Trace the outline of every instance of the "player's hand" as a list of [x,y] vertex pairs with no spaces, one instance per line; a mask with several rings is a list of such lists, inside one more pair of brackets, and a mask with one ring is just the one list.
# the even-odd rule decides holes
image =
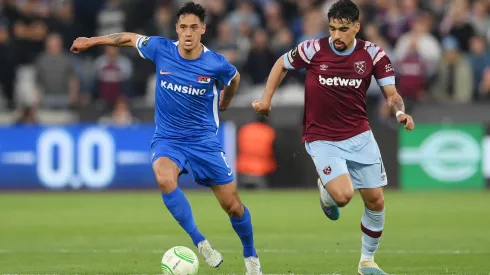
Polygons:
[[78,37],[73,43],[70,49],[71,52],[79,54],[78,53],[85,51],[91,47],[94,46],[90,43],[90,39],[86,37]]
[[220,93],[220,101],[219,110],[222,112],[227,110],[230,103],[229,101],[224,100],[224,90],[221,90]]
[[255,100],[252,104],[253,108],[255,109],[256,113],[262,115],[266,117],[268,117],[269,113],[270,113],[271,109],[270,103],[262,102],[264,101]]
[[412,116],[411,116],[407,114],[401,114],[397,116],[397,121],[402,124],[404,124],[404,128],[408,131],[412,131],[415,127],[415,125]]

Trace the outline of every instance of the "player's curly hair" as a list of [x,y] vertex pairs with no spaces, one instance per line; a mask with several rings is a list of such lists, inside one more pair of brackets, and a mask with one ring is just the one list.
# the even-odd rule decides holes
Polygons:
[[193,2],[188,2],[179,10],[178,11],[176,15],[179,19],[181,15],[190,14],[196,15],[202,21],[200,22],[204,22],[206,17],[206,12],[204,8],[199,4],[197,4]]
[[359,16],[360,12],[356,4],[354,3],[350,0],[340,0],[335,3],[330,8],[327,16],[329,21],[333,19],[338,20],[344,21],[345,20],[349,23],[356,22],[359,20]]

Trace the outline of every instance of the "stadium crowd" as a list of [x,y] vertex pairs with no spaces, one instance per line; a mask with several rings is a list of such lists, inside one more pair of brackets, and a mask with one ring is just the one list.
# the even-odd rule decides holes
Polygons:
[[[73,109],[92,104],[106,104],[116,115],[102,121],[118,116],[122,123],[132,123],[128,105],[139,103],[149,107],[153,107],[155,68],[151,61],[141,59],[136,50],[129,48],[97,47],[81,55],[70,54],[69,49],[75,37],[84,36],[89,37],[125,31],[176,38],[174,12],[188,0],[0,0],[0,85],[3,97],[2,109],[7,112],[22,109],[21,120],[30,121],[34,109]],[[405,100],[408,108],[420,102],[467,103],[490,99],[490,33],[489,0],[356,0],[362,11],[360,38],[376,43],[384,49],[392,59],[397,77],[398,90]],[[276,59],[301,41],[328,35],[326,13],[334,0],[199,0],[207,9],[207,32],[203,38],[206,46],[226,56],[242,73],[241,94],[263,87],[269,72]],[[368,93],[368,104],[376,109],[382,117],[389,115],[389,109],[384,107],[380,90],[374,80]],[[283,86],[303,83],[303,72],[292,72]]]

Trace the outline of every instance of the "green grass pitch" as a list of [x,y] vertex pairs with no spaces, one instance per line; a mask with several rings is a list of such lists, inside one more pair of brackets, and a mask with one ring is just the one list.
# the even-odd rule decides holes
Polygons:
[[[190,239],[173,219],[164,206],[158,191],[151,192],[13,193],[0,195],[0,274],[160,274],[160,259],[168,248],[177,245],[188,246],[197,252]],[[391,274],[490,274],[490,192],[412,192],[386,191],[386,224],[376,260],[384,270]],[[266,191],[262,192],[241,192],[242,201],[249,207],[252,214],[256,245],[260,256],[264,274],[356,274],[361,242],[360,219],[364,209],[359,195],[342,211],[340,220],[336,222],[329,221],[321,211],[317,191]],[[225,261],[219,269],[208,268],[200,256],[200,274],[245,274],[240,242],[233,230],[228,218],[220,208],[213,194],[209,192],[186,192],[191,203],[196,221],[203,233],[218,250],[222,251]]]

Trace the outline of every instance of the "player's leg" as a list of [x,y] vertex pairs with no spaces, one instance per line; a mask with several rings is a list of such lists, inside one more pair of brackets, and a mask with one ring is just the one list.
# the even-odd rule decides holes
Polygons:
[[254,236],[251,215],[249,209],[242,203],[238,194],[236,183],[234,181],[228,184],[212,185],[211,187],[221,206],[228,215],[230,219],[233,228],[240,239],[243,247],[243,255],[245,260],[246,274],[249,275],[262,274],[260,263],[254,244]]
[[329,151],[331,145],[325,144],[319,141],[311,143],[306,142],[305,145],[307,151],[312,158],[319,176],[318,183],[318,187],[320,191],[320,201],[322,209],[327,217],[333,220],[337,220],[340,215],[339,207],[344,207],[349,203],[353,196],[354,192],[348,171],[345,159],[337,157],[331,157]]
[[224,153],[219,151],[207,151],[197,150],[187,156],[195,177],[198,183],[205,186],[210,186],[218,200],[221,206],[228,215],[233,228],[240,239],[243,247],[243,255],[245,260],[246,274],[251,275],[262,274],[259,260],[254,245],[254,237],[250,210],[242,203],[238,194],[237,187],[233,173],[231,168],[228,164]]
[[189,235],[196,246],[205,240],[205,238],[198,228],[194,220],[190,204],[181,189],[179,188],[177,183],[179,174],[183,168],[185,161],[185,156],[173,148],[166,145],[161,142],[153,146],[153,170],[159,187],[162,194],[163,201],[169,211],[181,226]]
[[359,274],[365,275],[376,274],[385,274],[374,261],[374,255],[378,248],[384,227],[385,220],[383,187],[387,184],[386,175],[381,161],[380,163],[367,165],[366,164],[352,163],[348,162],[348,167],[353,179],[354,188],[358,189],[364,202],[365,208],[361,221],[362,243],[361,256],[358,271]]

